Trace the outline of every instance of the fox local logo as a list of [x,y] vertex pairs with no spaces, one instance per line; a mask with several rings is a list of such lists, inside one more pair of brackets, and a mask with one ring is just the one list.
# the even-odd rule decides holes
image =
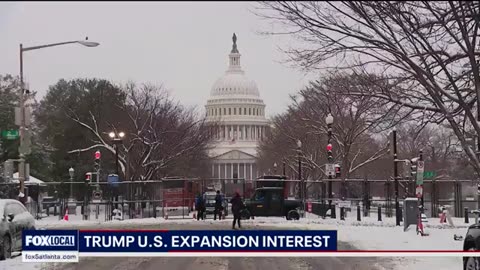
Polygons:
[[43,247],[72,247],[76,246],[75,241],[75,236],[71,235],[26,235],[25,238],[25,246],[30,247],[28,246]]

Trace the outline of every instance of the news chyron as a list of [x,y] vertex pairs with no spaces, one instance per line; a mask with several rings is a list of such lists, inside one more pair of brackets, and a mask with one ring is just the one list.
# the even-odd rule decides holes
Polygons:
[[78,238],[78,231],[74,230],[24,230],[22,237],[22,262],[79,262]]
[[312,253],[337,251],[337,231],[299,230],[279,230],[275,231],[255,230],[248,230],[234,231],[230,230],[210,231],[189,230],[185,231],[175,230],[171,231],[117,230],[90,230],[86,231],[68,230],[40,230],[36,231],[28,230],[23,232],[23,249],[22,256],[24,262],[78,262],[80,257],[117,257],[126,256],[135,257],[156,256],[165,257],[176,256],[253,256],[269,254],[271,255],[280,254],[284,256],[290,253]]

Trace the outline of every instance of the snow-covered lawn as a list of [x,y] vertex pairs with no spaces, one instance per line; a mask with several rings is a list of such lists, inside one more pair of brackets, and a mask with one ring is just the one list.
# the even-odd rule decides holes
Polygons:
[[[246,222],[256,226],[273,226],[281,228],[295,228],[311,230],[338,230],[338,240],[352,244],[357,248],[361,250],[455,250],[461,251],[463,247],[463,241],[454,241],[453,236],[455,234],[465,236],[467,228],[436,228],[441,225],[433,220],[428,221],[434,224],[428,230],[431,235],[423,237],[417,235],[415,226],[411,226],[405,233],[403,230],[403,226],[395,227],[395,220],[387,220],[381,227],[376,222],[374,226],[364,226],[366,223],[359,225],[357,221],[350,220],[340,221],[319,218],[315,216],[310,216],[305,219],[299,221],[287,222],[281,218],[256,218],[254,222],[248,221]],[[450,257],[394,257],[391,261],[394,265],[396,270],[423,270],[427,269],[444,270],[462,270],[462,258]]]
[[15,254],[16,257],[4,261],[0,261],[0,270],[15,270],[19,269],[24,270],[50,270],[50,268],[47,268],[47,264],[43,263],[26,263],[22,262],[22,256],[16,256],[19,254]]

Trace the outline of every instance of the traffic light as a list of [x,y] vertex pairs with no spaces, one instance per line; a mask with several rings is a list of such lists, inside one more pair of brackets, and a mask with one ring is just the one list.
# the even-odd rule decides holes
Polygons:
[[100,167],[101,153],[98,149],[95,153],[94,158],[95,156],[95,160],[94,167],[95,171],[99,171]]
[[92,174],[93,173],[90,172],[86,173],[85,178],[85,183],[89,184],[90,183],[91,183],[92,178]]
[[410,173],[412,178],[416,178],[417,171],[417,167],[419,158],[417,157],[410,159]]
[[335,177],[337,178],[341,177],[341,166],[339,164],[335,164]]
[[332,144],[328,144],[327,147],[327,154],[328,160],[330,163],[333,162],[333,156],[332,151],[333,147]]

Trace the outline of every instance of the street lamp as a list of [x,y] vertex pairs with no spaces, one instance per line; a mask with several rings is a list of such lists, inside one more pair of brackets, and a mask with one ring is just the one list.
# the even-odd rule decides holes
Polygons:
[[277,165],[276,161],[273,165],[274,169],[274,174],[276,174]]
[[68,213],[71,214],[76,214],[76,203],[74,198],[73,197],[73,180],[75,171],[72,166],[69,170],[68,170],[70,178],[70,191],[69,198],[67,203]]
[[328,125],[332,125],[334,121],[334,119],[331,113],[329,113],[326,118],[326,124]]
[[69,172],[70,180],[70,196],[68,197],[72,198],[73,192],[73,184],[74,172],[75,172],[72,166],[68,171]]
[[[119,164],[118,149],[119,145],[123,143],[123,138],[125,137],[125,133],[122,131],[118,132],[113,131],[109,132],[109,137],[111,138],[114,145],[115,151],[116,167],[115,165],[117,178],[119,181],[120,176],[119,175]],[[113,191],[114,192],[113,197],[114,195],[115,200],[118,201],[117,191],[115,187]],[[118,208],[118,205],[115,207]]]
[[122,131],[121,131],[117,133],[113,131],[112,131],[110,132],[109,133],[109,137],[111,138],[114,145],[115,150],[116,162],[116,173],[118,177],[119,175],[119,164],[118,149],[118,145],[123,143],[123,138],[125,137],[125,133]]
[[20,191],[19,196],[22,201],[25,201],[24,191],[25,187],[24,183],[26,179],[26,175],[25,156],[30,153],[30,135],[26,127],[30,124],[26,122],[25,98],[25,94],[29,94],[29,90],[24,88],[23,73],[23,53],[27,51],[36,50],[51,47],[64,45],[76,43],[88,47],[95,47],[100,44],[96,42],[88,41],[88,37],[84,40],[80,40],[63,42],[29,47],[23,47],[23,43],[19,45],[20,61],[20,86],[19,117],[20,135],[19,158],[19,169]]

